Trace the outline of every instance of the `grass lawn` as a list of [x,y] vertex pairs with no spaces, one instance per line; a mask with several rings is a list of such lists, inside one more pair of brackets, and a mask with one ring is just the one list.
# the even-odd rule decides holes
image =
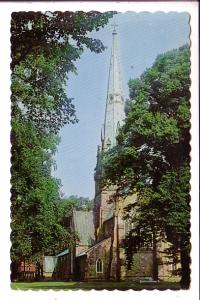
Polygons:
[[49,282],[45,281],[43,281],[38,282],[15,282],[11,283],[11,288],[13,289],[28,290],[28,289],[35,290],[40,290],[38,289],[46,290],[50,289],[57,290],[76,290],[80,289],[85,290],[89,290],[93,289],[100,290],[105,289],[112,290],[116,289],[121,290],[134,289],[132,290],[151,289],[158,289],[162,290],[169,289],[177,290],[181,288],[180,287],[179,283],[168,282],[152,283],[125,282],[55,282],[51,281]]

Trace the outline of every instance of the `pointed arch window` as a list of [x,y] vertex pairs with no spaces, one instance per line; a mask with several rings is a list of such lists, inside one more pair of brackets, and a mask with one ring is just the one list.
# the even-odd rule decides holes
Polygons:
[[103,261],[99,258],[98,260],[97,258],[96,265],[96,273],[103,273]]

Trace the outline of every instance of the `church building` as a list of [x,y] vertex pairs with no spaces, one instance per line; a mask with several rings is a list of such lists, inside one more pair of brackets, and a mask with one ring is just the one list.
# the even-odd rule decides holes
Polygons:
[[[104,124],[101,133],[101,143],[98,147],[97,154],[97,161],[94,178],[95,180],[95,193],[93,215],[94,231],[95,239],[92,246],[85,251],[79,253],[76,257],[76,265],[82,280],[128,280],[136,278],[153,277],[153,253],[152,249],[145,249],[134,254],[134,262],[130,270],[127,270],[125,254],[123,246],[123,240],[128,232],[130,225],[123,218],[124,207],[137,199],[136,195],[129,196],[125,201],[117,201],[111,202],[110,197],[115,191],[115,187],[111,187],[104,189],[101,188],[100,183],[102,172],[102,156],[103,152],[116,145],[116,138],[119,128],[123,124],[125,117],[125,101],[123,92],[122,77],[119,52],[119,38],[116,29],[115,25],[112,34],[112,49],[110,61],[107,93]],[[159,263],[158,270],[158,275],[160,279],[177,280],[177,276],[173,275],[174,266],[172,261],[166,257],[165,252],[166,244],[160,244],[157,253]]]
[[[95,188],[94,207],[93,212],[83,212],[74,211],[71,222],[71,229],[77,233],[79,237],[79,244],[73,249],[69,249],[58,255],[57,271],[56,273],[59,278],[62,272],[62,280],[73,280],[86,281],[100,280],[104,281],[111,280],[132,280],[153,277],[153,253],[152,249],[142,249],[138,252],[134,254],[134,260],[130,269],[127,270],[125,252],[123,245],[123,241],[131,226],[124,220],[123,215],[125,206],[138,200],[136,195],[128,196],[124,201],[110,201],[110,197],[115,193],[115,187],[111,186],[103,190],[100,184],[102,173],[102,154],[108,149],[116,146],[116,138],[119,128],[123,124],[125,117],[124,106],[125,108],[125,101],[123,92],[122,75],[120,66],[118,33],[115,25],[112,34],[112,49],[110,61],[104,124],[101,133],[101,142],[97,150],[97,161],[94,178],[95,180]],[[159,279],[176,281],[181,278],[175,275],[174,269],[178,267],[166,254],[166,243],[160,243],[157,250],[158,274]],[[61,269],[58,268],[60,264]]]

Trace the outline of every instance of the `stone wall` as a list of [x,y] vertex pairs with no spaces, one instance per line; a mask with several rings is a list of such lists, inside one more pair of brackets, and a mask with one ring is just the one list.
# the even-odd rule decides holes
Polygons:
[[93,216],[95,230],[97,231],[97,229],[100,225],[100,215],[101,199],[101,194],[97,194],[99,195],[96,195],[94,201]]
[[[87,255],[82,265],[85,275],[84,280],[101,280],[116,279],[117,267],[119,260],[120,262],[121,280],[133,280],[138,278],[151,277],[153,276],[153,259],[152,250],[142,250],[134,254],[133,262],[130,271],[126,267],[126,260],[122,244],[125,234],[124,208],[131,203],[137,202],[137,195],[135,194],[128,197],[118,202],[117,204],[116,218],[114,215],[114,203],[109,203],[109,198],[112,194],[114,192],[112,188],[109,190],[105,190],[96,195],[95,202],[94,218],[96,229],[96,242],[98,243],[87,251]],[[180,264],[174,264],[170,256],[165,253],[168,246],[168,243],[161,243],[158,247],[157,258],[158,256],[158,275],[159,279],[176,281],[180,280],[180,276],[174,274],[180,268]],[[99,257],[103,262],[103,273],[96,273],[96,262]],[[118,258],[116,249],[117,243],[120,248]],[[117,241],[117,235],[118,237],[118,244]],[[117,224],[117,228],[115,223],[115,221]]]
[[68,280],[72,279],[73,275],[72,273],[73,273],[71,269],[71,255],[69,254],[67,254],[60,257],[58,257],[56,268],[52,275],[52,278],[58,280]]
[[126,269],[128,268],[123,267],[121,271],[122,271],[122,279],[138,279],[144,277],[152,277],[153,273],[153,268],[152,263],[153,265],[153,259],[152,252],[150,251],[142,251],[140,252],[134,253],[133,257],[133,261],[130,270]]
[[75,272],[74,279],[79,281],[83,281],[88,279],[87,276],[86,269],[87,271],[87,255],[81,255],[83,256],[76,257],[75,264]]
[[[82,256],[78,258],[78,267],[80,271],[78,271],[85,275],[79,276],[79,280],[116,280],[116,275],[117,259],[116,254],[117,252],[115,247],[112,248],[112,242],[110,238],[109,238],[99,243],[88,250],[87,254]],[[132,266],[131,266],[130,270],[127,269],[125,261],[124,249],[120,248],[120,266],[121,280],[135,280],[140,279],[146,277],[153,277],[153,258],[152,251],[141,251],[134,254]],[[159,261],[158,270],[158,276],[160,280],[175,281],[179,281],[181,277],[173,275],[173,265],[163,252],[158,252],[158,263]],[[103,273],[96,273],[96,261],[100,258],[103,263]]]
[[[135,254],[134,252],[132,265],[129,271],[125,266],[125,255],[124,257],[121,261],[121,279],[123,280],[134,279],[138,280],[137,279],[145,277],[152,277],[153,275],[153,256],[152,251],[146,251],[140,251],[136,253]],[[158,276],[159,280],[170,281],[174,281],[172,282],[179,281],[180,279],[180,274],[179,276],[177,271],[180,267],[180,263],[175,264],[173,263],[168,254],[167,256],[165,252],[159,250],[157,253],[158,261]]]
[[[111,238],[109,238],[102,241],[91,248],[87,253],[87,260],[85,268],[85,279],[90,280],[106,280],[108,279],[109,267],[110,249],[111,245]],[[103,264],[103,272],[101,273],[97,273],[96,270],[96,263],[99,258],[102,260]]]
[[114,218],[112,218],[103,223],[101,228],[99,230],[97,240],[99,242],[104,239],[111,237],[113,237],[114,231]]
[[174,262],[173,259],[172,254],[171,256],[168,252],[168,250],[171,244],[166,242],[161,242],[159,243],[158,252],[158,259],[159,263],[158,270],[158,275],[161,280],[172,281],[179,281],[180,279],[180,270],[181,266],[180,261],[180,253],[176,253],[177,258],[177,262]]

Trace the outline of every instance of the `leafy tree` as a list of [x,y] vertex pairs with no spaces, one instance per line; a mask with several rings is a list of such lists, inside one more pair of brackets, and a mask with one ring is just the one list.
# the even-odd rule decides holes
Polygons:
[[125,197],[129,194],[137,193],[138,201],[127,208],[127,217],[134,215],[134,228],[129,235],[129,240],[126,244],[129,254],[129,261],[132,256],[132,252],[138,249],[141,244],[153,242],[149,237],[153,237],[154,263],[154,279],[158,278],[156,268],[158,264],[156,256],[156,249],[159,239],[166,237],[172,244],[176,250],[180,249],[181,262],[182,288],[188,288],[190,281],[190,271],[189,267],[190,259],[190,198],[189,194],[190,188],[190,155],[190,135],[189,131],[190,127],[190,53],[188,45],[158,56],[152,67],[144,72],[140,78],[128,81],[131,101],[128,106],[127,118],[117,137],[118,145],[106,153],[103,158],[104,180],[108,185],[113,184],[117,186],[116,197]]
[[26,117],[30,119],[41,131],[51,131],[58,132],[60,127],[70,122],[76,122],[75,109],[71,99],[68,98],[66,92],[66,83],[69,72],[77,72],[74,63],[79,58],[85,47],[97,53],[102,52],[105,48],[100,40],[90,38],[87,34],[93,30],[98,30],[108,22],[113,13],[85,12],[79,12],[48,12],[44,13],[38,12],[18,12],[12,13],[11,28],[11,54],[12,60],[11,64],[12,74],[12,94],[11,99],[13,108],[12,113],[15,114],[15,106],[21,105],[25,110]]
[[88,198],[90,197],[80,197],[76,195],[72,195],[66,198],[61,199],[60,203],[60,207],[62,207],[64,215],[71,216],[72,214],[73,209],[77,210],[88,211],[92,210],[93,208],[93,201]]
[[30,122],[21,120],[15,118],[12,123],[12,134],[11,138],[12,142],[15,146],[13,150],[12,161],[12,175],[11,184],[12,182],[11,197],[12,204],[11,211],[12,221],[11,225],[12,229],[11,238],[12,242],[11,253],[12,262],[25,261],[34,261],[41,265],[41,259],[44,254],[57,254],[60,250],[70,245],[74,240],[74,236],[62,224],[62,216],[59,205],[59,181],[51,176],[52,160],[52,156],[55,150],[58,139],[54,134],[38,138],[37,132]]
[[11,94],[12,112],[12,129],[11,133],[12,151],[12,165],[11,169],[12,177],[11,201],[12,229],[11,237],[12,243],[11,254],[12,262],[27,260],[40,262],[43,254],[54,254],[74,242],[74,235],[63,225],[63,211],[60,206],[60,199],[59,194],[60,182],[51,176],[51,172],[54,165],[53,157],[59,140],[57,135],[61,127],[68,123],[77,122],[74,106],[71,99],[67,98],[66,85],[69,72],[76,72],[75,61],[79,58],[85,47],[97,53],[105,49],[101,41],[90,38],[86,35],[93,30],[98,30],[107,23],[113,13],[81,12],[52,12],[41,13],[37,12],[16,12],[12,14],[11,27],[11,42],[12,60],[11,64],[12,74]]

